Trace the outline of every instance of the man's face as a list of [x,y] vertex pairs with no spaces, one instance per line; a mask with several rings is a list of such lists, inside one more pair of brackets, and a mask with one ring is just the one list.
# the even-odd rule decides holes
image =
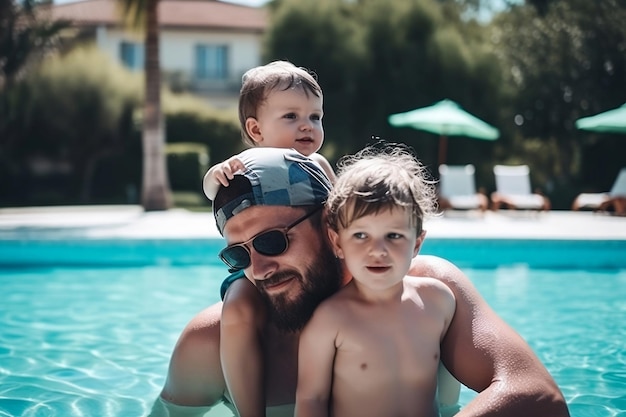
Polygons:
[[[278,328],[284,331],[297,331],[304,326],[319,303],[324,299],[338,290],[342,279],[340,264],[330,249],[324,237],[325,232],[318,227],[314,227],[309,218],[288,231],[289,246],[285,252],[277,256],[266,256],[257,252],[250,243],[246,245],[250,253],[251,262],[249,267],[245,269],[245,274],[256,286],[268,306],[271,319]],[[279,206],[254,206],[244,210],[227,221],[224,232],[228,245],[244,242],[265,231],[288,226],[306,213],[305,209]]]

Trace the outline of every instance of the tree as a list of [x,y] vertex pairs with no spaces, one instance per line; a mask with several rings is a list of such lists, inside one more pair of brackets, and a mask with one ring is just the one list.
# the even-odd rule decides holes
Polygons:
[[[462,21],[459,7],[446,7],[433,0],[321,0],[313,3],[295,0],[282,0],[271,5],[272,24],[267,35],[266,54],[269,59],[285,59],[314,70],[324,91],[326,141],[321,151],[330,158],[358,150],[374,136],[410,143],[427,162],[436,160],[437,136],[408,129],[399,130],[388,125],[387,118],[390,114],[431,104],[444,98],[456,100],[469,111],[493,123],[497,115],[501,77],[499,67],[491,52],[483,46],[482,27]],[[450,157],[470,153],[479,158],[488,157],[487,144],[468,141],[451,153]]]
[[36,202],[42,189],[47,187],[48,195],[56,195],[60,201],[79,201],[86,204],[99,195],[100,187],[94,188],[94,178],[103,161],[113,157],[117,162],[117,173],[123,172],[124,157],[130,148],[134,131],[133,126],[133,111],[140,103],[140,77],[124,68],[104,53],[93,48],[76,48],[66,55],[51,57],[17,84],[15,90],[20,89],[15,104],[19,110],[16,114],[16,132],[19,139],[19,148],[14,150],[12,163],[31,165],[27,161],[35,159],[46,161],[50,167],[67,167],[64,175],[53,169],[46,175],[33,175],[32,169],[27,169],[24,177],[33,188],[22,185]]
[[[565,184],[571,183],[590,152],[584,152],[580,133],[574,127],[575,119],[619,106],[624,102],[623,92],[626,88],[626,27],[623,23],[626,18],[626,3],[622,0],[608,0],[600,2],[591,2],[584,0],[552,0],[543,2],[531,1],[515,7],[494,19],[491,38],[497,41],[496,47],[503,62],[510,70],[505,72],[508,82],[516,88],[513,113],[509,120],[516,119],[524,136],[538,138],[548,147],[555,145],[557,150],[553,155],[550,176]],[[622,163],[626,142],[621,141],[612,152],[605,152],[606,161],[605,168],[612,166],[607,175],[607,181],[612,181]]]
[[54,49],[58,35],[65,28],[70,24],[64,20],[50,21],[45,19],[43,13],[37,13],[36,2],[32,0],[24,0],[18,4],[15,0],[0,0],[0,89],[9,88],[18,78],[24,74],[28,64],[41,58],[47,53]]
[[0,179],[0,192],[4,191],[12,183],[9,179],[20,175],[22,169],[14,157],[15,153],[20,146],[23,139],[19,134],[21,113],[20,104],[22,87],[16,85],[42,58],[56,49],[58,36],[63,29],[69,25],[63,20],[49,21],[41,14],[37,13],[36,2],[32,0],[24,0],[19,2],[14,0],[0,0]]
[[172,203],[172,196],[168,178],[165,151],[165,137],[164,120],[161,107],[161,81],[159,51],[158,0],[117,0],[123,11],[124,20],[130,27],[143,30],[145,34],[145,58],[144,69],[145,83],[142,136],[143,154],[142,189],[141,201],[145,211],[170,209]]
[[270,3],[272,25],[266,34],[264,58],[268,61],[279,59],[286,59],[315,73],[324,91],[326,142],[321,151],[330,159],[334,159],[353,147],[353,142],[358,139],[353,135],[354,113],[350,110],[354,105],[354,93],[357,88],[357,74],[366,63],[364,46],[359,37],[358,20],[354,19],[355,5],[348,1],[320,0],[315,2],[296,0],[283,0]]

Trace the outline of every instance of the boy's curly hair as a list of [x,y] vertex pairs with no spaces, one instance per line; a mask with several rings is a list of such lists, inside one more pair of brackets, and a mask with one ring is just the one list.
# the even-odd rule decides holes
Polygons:
[[407,208],[412,214],[412,221],[418,235],[422,232],[423,220],[427,217],[435,215],[437,210],[435,182],[428,171],[414,155],[411,148],[403,144],[381,142],[367,147],[355,154],[342,157],[338,163],[338,177],[326,203],[328,225],[335,231],[347,227],[355,220],[364,216],[399,207]]

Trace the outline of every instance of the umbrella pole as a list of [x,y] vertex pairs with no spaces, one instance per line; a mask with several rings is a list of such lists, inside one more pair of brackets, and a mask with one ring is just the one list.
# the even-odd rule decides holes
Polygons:
[[447,139],[448,139],[446,135],[440,135],[439,143],[438,158],[438,166],[439,166],[445,163],[446,159],[447,149]]

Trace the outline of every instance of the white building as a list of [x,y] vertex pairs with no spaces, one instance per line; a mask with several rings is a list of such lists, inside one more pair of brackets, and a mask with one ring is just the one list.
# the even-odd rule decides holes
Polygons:
[[[267,26],[267,16],[264,9],[239,5],[213,0],[159,0],[160,39],[160,59],[163,79],[175,87],[185,88],[205,97],[216,107],[230,107],[236,105],[242,74],[248,69],[261,63],[262,36]],[[81,37],[94,42],[98,47],[130,68],[143,69],[143,36],[130,31],[123,26],[116,0],[85,0],[51,6],[52,18],[69,20],[80,29]]]

